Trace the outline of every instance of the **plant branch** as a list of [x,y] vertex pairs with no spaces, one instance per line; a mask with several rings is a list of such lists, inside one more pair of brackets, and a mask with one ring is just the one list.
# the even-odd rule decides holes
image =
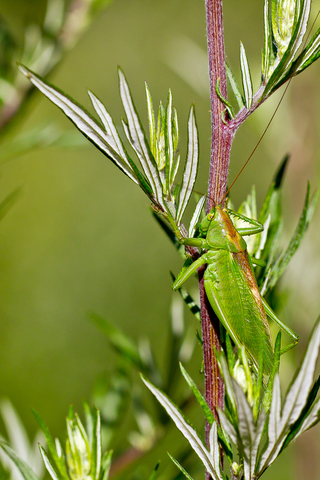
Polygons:
[[208,196],[207,211],[210,211],[213,206],[220,204],[226,190],[231,144],[235,131],[222,121],[226,114],[224,105],[220,100],[216,92],[216,85],[219,80],[220,90],[224,98],[227,98],[227,85],[225,65],[225,58],[222,7],[222,0],[206,0],[207,41],[208,45],[209,71],[210,89],[212,134],[210,167],[208,187]]
[[[219,79],[221,93],[226,99],[227,93],[222,10],[222,0],[206,0],[207,43],[208,47],[209,71],[211,107],[212,138],[211,143],[211,154],[208,189],[207,213],[215,205],[219,204],[223,198],[226,188],[231,145],[234,132],[223,123],[224,106],[218,97],[216,91],[216,84]],[[203,279],[204,269],[199,272],[199,282],[203,346],[206,400],[218,421],[217,407],[223,408],[224,396],[224,385],[218,367],[214,351],[221,349],[219,334],[219,321],[210,306],[205,292]],[[206,428],[206,439],[208,444],[210,426],[207,421]],[[210,475],[207,471],[205,479],[210,480]]]

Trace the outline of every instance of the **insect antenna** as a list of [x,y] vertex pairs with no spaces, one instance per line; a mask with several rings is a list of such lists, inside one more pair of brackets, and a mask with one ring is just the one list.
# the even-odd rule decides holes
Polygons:
[[[223,203],[227,197],[231,189],[238,179],[256,151],[261,142],[268,130],[275,116],[278,111],[281,104],[293,79],[295,74],[295,70],[294,70],[289,80],[273,113],[257,143],[249,156],[237,175],[227,190],[223,198],[221,203]],[[305,47],[310,37],[313,28],[320,14],[320,10],[319,10],[311,26],[309,33],[306,38],[304,42],[303,48]],[[299,67],[297,65],[296,69]]]

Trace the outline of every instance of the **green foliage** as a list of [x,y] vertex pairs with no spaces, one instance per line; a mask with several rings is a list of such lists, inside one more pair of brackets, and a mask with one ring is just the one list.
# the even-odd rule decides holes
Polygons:
[[[302,363],[288,389],[283,402],[281,402],[281,396],[279,376],[277,370],[279,366],[279,346],[277,358],[274,364],[274,371],[270,377],[267,388],[263,390],[261,380],[262,367],[257,378],[246,367],[246,357],[240,357],[246,380],[239,383],[239,372],[234,368],[230,370],[223,352],[218,353],[218,360],[225,383],[225,411],[219,410],[219,418],[221,430],[227,440],[227,444],[223,442],[218,434],[218,426],[217,421],[210,418],[211,429],[209,438],[210,452],[206,448],[202,439],[190,423],[167,396],[143,377],[143,381],[155,396],[190,444],[213,479],[226,479],[225,475],[220,469],[219,455],[220,447],[224,450],[233,472],[233,478],[247,480],[259,478],[277,457],[281,450],[287,446],[302,433],[320,421],[320,399],[315,400],[319,387],[319,379],[313,385],[313,379],[320,347],[320,318],[314,328]],[[183,370],[184,375],[196,398],[203,411],[204,401],[188,375]],[[229,446],[230,442],[236,446],[240,460],[235,463]],[[183,472],[186,477],[191,478],[178,462],[172,459],[178,468]],[[205,408],[205,417],[208,418]]]
[[121,140],[112,119],[104,106],[95,95],[89,92],[92,103],[103,124],[104,130],[90,115],[86,110],[65,94],[45,81],[25,67],[20,65],[20,71],[43,93],[65,113],[82,133],[129,177],[132,181],[138,185],[150,199],[155,210],[169,221],[176,233],[179,234],[179,228],[183,214],[186,208],[193,190],[198,168],[198,135],[193,105],[191,108],[188,121],[188,150],[181,185],[177,187],[174,182],[179,164],[179,156],[175,156],[179,137],[179,131],[176,111],[172,105],[172,96],[170,91],[166,109],[160,103],[158,118],[158,122],[156,127],[151,95],[146,85],[146,89],[150,132],[150,145],[147,140],[140,120],[133,101],[129,87],[123,72],[119,68],[120,93],[127,120],[122,121],[123,128],[129,143],[139,159],[142,171],[137,166],[130,157]]
[[243,93],[231,71],[227,66],[227,72],[230,85],[241,112],[241,118],[236,115],[234,121],[235,128],[253,111],[269,96],[273,93],[282,85],[316,61],[320,55],[320,28],[308,43],[305,37],[310,16],[311,0],[265,0],[264,11],[264,47],[262,51],[262,61],[261,86],[254,95],[249,63],[243,45],[240,41],[240,65]]

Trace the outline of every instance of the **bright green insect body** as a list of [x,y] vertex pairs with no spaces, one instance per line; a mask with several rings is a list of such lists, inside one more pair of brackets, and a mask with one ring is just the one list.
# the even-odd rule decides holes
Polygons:
[[260,295],[253,271],[252,263],[261,264],[258,260],[251,258],[248,253],[246,243],[242,236],[256,234],[263,230],[263,226],[258,222],[238,214],[233,214],[251,226],[236,230],[229,216],[232,212],[217,206],[204,218],[199,227],[199,238],[179,238],[180,242],[185,245],[194,246],[205,250],[201,257],[180,272],[173,286],[174,289],[178,289],[184,281],[197,271],[202,265],[207,264],[204,276],[204,283],[206,294],[215,313],[235,343],[239,348],[243,345],[256,366],[262,354],[264,374],[270,374],[273,362],[273,351],[272,340],[266,313],[288,333],[296,344],[298,337],[278,319],[264,300]]

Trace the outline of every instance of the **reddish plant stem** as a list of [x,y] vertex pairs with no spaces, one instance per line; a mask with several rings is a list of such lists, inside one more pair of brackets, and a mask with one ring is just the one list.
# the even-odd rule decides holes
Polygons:
[[[221,347],[218,334],[219,330],[219,322],[210,305],[205,292],[203,276],[205,268],[198,271],[199,277],[200,303],[205,306],[202,312],[202,328],[203,350],[205,369],[205,377],[206,397],[209,406],[217,419],[217,407],[223,408],[223,401],[224,389],[217,361],[214,353],[214,349],[219,351]],[[207,425],[207,435],[209,432],[209,425]]]
[[[208,45],[209,71],[211,107],[211,117],[212,129],[211,152],[208,191],[207,213],[215,206],[223,202],[226,191],[231,145],[236,129],[222,121],[226,119],[225,108],[216,93],[216,87],[218,80],[221,94],[227,99],[227,92],[223,25],[222,0],[206,0],[207,41]],[[204,269],[199,272],[199,283],[201,308],[202,331],[206,400],[218,421],[217,407],[223,408],[224,400],[224,386],[215,355],[215,348],[218,352],[221,348],[219,333],[219,322],[209,303],[205,292],[203,279]],[[206,428],[207,444],[210,427],[207,422]],[[207,480],[211,478],[207,471],[206,476]]]
[[211,145],[211,156],[208,189],[208,196],[207,211],[210,211],[213,206],[220,204],[224,196],[226,189],[228,171],[231,145],[234,134],[234,129],[230,128],[222,120],[225,115],[225,107],[216,94],[216,86],[218,79],[220,91],[224,98],[227,98],[227,88],[225,64],[225,56],[222,5],[222,0],[206,0],[207,41],[208,45],[209,71],[211,107],[212,138]]

